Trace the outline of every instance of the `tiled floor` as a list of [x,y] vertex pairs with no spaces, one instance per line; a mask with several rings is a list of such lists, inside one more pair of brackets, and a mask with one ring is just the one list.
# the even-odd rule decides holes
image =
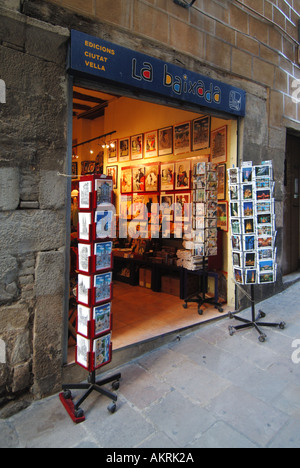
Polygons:
[[[177,297],[162,293],[155,293],[148,289],[116,282],[114,283],[113,308],[113,332],[112,336],[113,344],[113,349],[117,349],[177,330],[218,317],[221,315],[213,306],[203,306],[204,312],[201,317],[198,313],[198,308],[196,304],[189,304],[187,309],[183,309],[183,301]],[[229,313],[229,308],[224,305],[224,314]]]
[[[175,296],[162,293],[156,293],[151,290],[137,286],[131,286],[127,284],[119,282],[114,282],[112,308],[113,316],[112,339],[114,350],[118,349],[178,330],[216,318],[229,313],[231,309],[225,305],[223,307],[224,312],[221,314],[212,306],[205,305],[202,308],[204,312],[202,316],[198,314],[198,306],[193,303],[188,304],[188,308],[184,309],[182,300]],[[74,362],[75,356],[75,348],[71,346],[68,350],[68,363]]]

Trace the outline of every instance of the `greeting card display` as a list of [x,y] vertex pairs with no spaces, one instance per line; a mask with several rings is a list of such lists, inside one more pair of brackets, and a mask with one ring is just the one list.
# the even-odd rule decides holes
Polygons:
[[234,278],[236,283],[248,285],[271,283],[276,282],[277,268],[275,242],[276,238],[275,215],[274,186],[272,162],[268,161],[257,167],[248,162],[243,164],[241,168],[232,168],[228,170],[229,180],[229,185],[231,240],[233,255]]
[[113,186],[113,181],[111,177],[101,176],[84,176],[79,183],[79,198],[80,202],[79,213],[78,240],[78,253],[77,320],[77,335],[76,362],[91,372],[110,361],[111,353],[111,342],[112,310],[111,306],[112,294],[112,252],[113,244],[111,240],[113,236],[114,211],[112,206]]

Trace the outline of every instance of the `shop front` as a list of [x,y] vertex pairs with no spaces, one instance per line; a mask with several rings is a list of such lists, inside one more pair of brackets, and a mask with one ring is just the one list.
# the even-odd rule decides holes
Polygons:
[[[68,333],[66,363],[74,363],[74,348],[76,344],[76,318],[78,311],[76,297],[71,293],[77,288],[78,272],[86,247],[80,231],[86,222],[85,213],[81,213],[82,181],[91,176],[99,177],[103,174],[112,178],[113,188],[114,229],[113,242],[113,286],[112,305],[113,317],[112,338],[114,351],[127,348],[219,318],[235,308],[236,296],[232,265],[232,253],[229,222],[229,197],[227,181],[227,169],[238,165],[238,136],[246,105],[246,94],[243,90],[92,36],[72,30],[68,65],[73,112],[69,144],[72,149],[72,168],[69,160],[72,177],[68,184],[71,197],[71,212],[70,297],[67,323]],[[191,232],[196,231],[199,227],[197,242],[192,242]]]

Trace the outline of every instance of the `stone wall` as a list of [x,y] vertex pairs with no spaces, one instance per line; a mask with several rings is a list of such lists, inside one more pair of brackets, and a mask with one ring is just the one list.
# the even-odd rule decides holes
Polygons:
[[36,397],[60,388],[62,360],[62,337],[64,310],[65,280],[65,254],[67,217],[66,208],[66,179],[57,176],[57,172],[66,172],[67,152],[67,80],[65,68],[66,47],[69,36],[68,31],[25,17],[20,12],[5,10],[0,6],[0,75],[6,86],[6,103],[0,104],[0,128],[1,136],[0,161],[0,339],[5,351],[0,364],[0,407],[16,396],[31,391]]

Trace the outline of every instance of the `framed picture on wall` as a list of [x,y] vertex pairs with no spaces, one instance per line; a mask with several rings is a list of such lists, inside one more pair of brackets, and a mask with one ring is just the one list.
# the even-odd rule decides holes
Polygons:
[[119,140],[119,161],[121,162],[125,162],[130,160],[130,138],[128,137],[129,138],[124,138]]
[[162,163],[160,169],[161,190],[161,191],[165,191],[174,190],[175,167],[174,163]]
[[106,171],[106,175],[112,177],[113,181],[113,189],[117,189],[118,187],[118,166],[116,165],[112,166],[107,166]]
[[210,147],[210,124],[211,120],[209,116],[204,117],[200,118],[194,120],[193,123],[192,146],[192,150],[195,151],[204,149]]
[[131,137],[131,158],[132,160],[136,160],[143,159],[143,134],[139,134]]
[[191,124],[190,122],[186,122],[181,124],[174,127],[174,155],[182,154],[187,153],[191,151]]
[[139,167],[134,167],[132,170],[133,192],[145,192],[145,167],[143,166],[137,166]]
[[222,202],[218,202],[217,211],[217,227],[226,232],[228,232],[228,227],[229,229],[228,222],[228,202],[226,201]]
[[178,190],[184,190],[182,189],[188,190],[190,187],[190,161],[188,160],[182,160],[184,161],[180,161],[176,162],[175,169],[176,174],[175,185],[175,189]]
[[107,150],[107,152],[108,164],[118,162],[118,140],[113,140],[108,143],[109,147]]
[[120,183],[121,187],[120,186],[122,195],[123,194],[126,193],[131,193],[132,191],[132,169],[127,167],[128,168],[122,168],[121,171],[121,179]]
[[227,162],[227,126],[224,126],[211,132],[211,162],[216,164],[225,163]]
[[145,166],[145,191],[148,192],[157,192],[159,189],[159,164],[153,163],[155,164],[150,164]]
[[149,132],[148,132],[144,134],[144,157],[146,158],[150,158],[157,157],[158,155],[158,134],[157,130]]
[[161,156],[168,155],[173,153],[173,126],[171,126],[159,130],[158,132],[158,136],[159,156]]
[[218,200],[225,200],[226,198],[226,164],[221,164],[217,166],[218,184]]

